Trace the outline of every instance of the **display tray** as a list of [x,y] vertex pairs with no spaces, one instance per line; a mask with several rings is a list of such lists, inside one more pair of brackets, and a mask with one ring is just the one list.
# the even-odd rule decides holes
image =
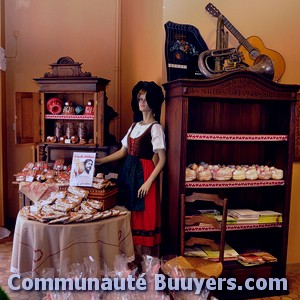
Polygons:
[[[101,211],[107,210],[112,208],[117,205],[117,198],[118,190],[117,186],[112,186],[114,187],[103,189],[97,189],[93,187],[79,187],[85,190],[89,191],[88,197],[89,199],[98,200],[98,201],[103,203],[103,205]],[[60,185],[59,190],[64,191],[68,190],[68,186],[61,186]]]

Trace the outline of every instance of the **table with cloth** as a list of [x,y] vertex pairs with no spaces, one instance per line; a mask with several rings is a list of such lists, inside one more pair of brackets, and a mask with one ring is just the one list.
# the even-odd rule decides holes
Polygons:
[[[27,219],[19,213],[17,217],[14,234],[11,264],[11,272],[22,274],[26,274],[30,273],[32,277],[40,277],[44,269],[49,268],[57,268],[66,262],[71,263],[82,263],[84,257],[92,257],[94,260],[106,265],[109,269],[113,270],[114,266],[115,257],[120,254],[124,254],[130,262],[134,259],[134,250],[130,222],[130,211],[126,214],[88,223],[58,224],[49,224]],[[125,209],[121,207],[115,207],[118,209]]]

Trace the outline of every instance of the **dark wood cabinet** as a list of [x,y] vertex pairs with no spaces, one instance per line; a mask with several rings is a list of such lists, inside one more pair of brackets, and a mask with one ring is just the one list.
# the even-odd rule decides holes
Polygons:
[[[243,71],[241,72],[232,72],[218,78],[201,80],[179,79],[164,84],[166,95],[166,120],[165,127],[167,146],[167,162],[164,174],[163,221],[163,252],[174,252],[182,255],[182,239],[187,239],[191,236],[203,236],[215,233],[195,229],[189,232],[183,223],[185,211],[180,200],[183,195],[188,195],[194,192],[225,194],[228,199],[228,208],[247,208],[255,210],[274,210],[282,213],[283,220],[281,224],[265,226],[227,226],[226,242],[236,250],[262,249],[277,257],[278,262],[254,267],[245,267],[236,261],[224,263],[223,277],[234,277],[241,281],[248,277],[285,277],[286,267],[293,154],[295,138],[295,106],[299,86],[278,84],[253,72]],[[187,165],[202,162],[214,165],[250,165],[254,164],[272,166],[284,170],[284,179],[230,181],[185,181],[185,172]],[[234,297],[247,298],[267,294],[267,292],[254,291],[243,295],[236,293]]]
[[[107,104],[106,88],[110,80],[93,76],[88,72],[81,72],[81,63],[74,62],[70,57],[62,57],[57,62],[51,65],[51,72],[45,73],[43,77],[33,79],[39,84],[39,93],[26,92],[20,92],[16,94],[16,142],[21,144],[24,143],[34,143],[38,145],[37,160],[45,160],[52,164],[58,158],[65,158],[66,162],[71,162],[73,151],[90,152],[97,152],[99,157],[107,155],[114,151],[117,146],[107,143],[106,138],[109,133],[105,113],[105,108]],[[74,143],[70,141],[70,137],[64,141],[53,141],[48,139],[56,136],[55,129],[58,123],[61,128],[61,135],[66,136],[68,126],[72,126],[73,131],[72,135],[79,136],[79,127],[84,128],[86,142],[82,143],[78,142]],[[60,99],[62,104],[62,109],[56,114],[49,110],[48,102],[55,99]],[[93,113],[85,114],[82,112],[77,114],[76,108],[83,110],[87,107],[90,102],[92,106]],[[66,102],[72,102],[72,110],[75,110],[73,114],[64,113],[64,110]]]

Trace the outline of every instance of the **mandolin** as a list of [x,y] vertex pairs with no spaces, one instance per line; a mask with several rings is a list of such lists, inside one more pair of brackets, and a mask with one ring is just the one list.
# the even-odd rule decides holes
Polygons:
[[263,54],[269,57],[272,61],[274,68],[274,76],[273,80],[277,81],[281,78],[285,71],[285,61],[281,54],[274,50],[266,48],[263,42],[260,38],[256,36],[252,36],[246,39],[232,24],[213,4],[209,3],[205,8],[211,15],[217,17],[221,17],[224,23],[224,24],[233,35],[237,39],[240,44],[237,50],[242,53],[243,57],[243,62],[250,66],[254,65],[256,59],[259,55]]

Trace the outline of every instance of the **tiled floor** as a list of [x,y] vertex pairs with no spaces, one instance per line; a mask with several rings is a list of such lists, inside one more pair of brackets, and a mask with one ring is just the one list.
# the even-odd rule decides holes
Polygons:
[[[4,239],[0,239],[0,285],[8,295],[10,300],[41,300],[45,296],[43,293],[35,291],[21,291],[17,292],[15,291],[11,291],[8,287],[8,279],[11,274],[10,269],[10,265],[12,246],[12,236]],[[263,300],[300,300],[300,268],[299,270],[288,271],[287,278],[289,283],[290,289],[290,293],[289,295],[273,297],[263,298]],[[0,300],[2,300],[1,295],[0,296]],[[254,300],[259,300],[258,298]]]

